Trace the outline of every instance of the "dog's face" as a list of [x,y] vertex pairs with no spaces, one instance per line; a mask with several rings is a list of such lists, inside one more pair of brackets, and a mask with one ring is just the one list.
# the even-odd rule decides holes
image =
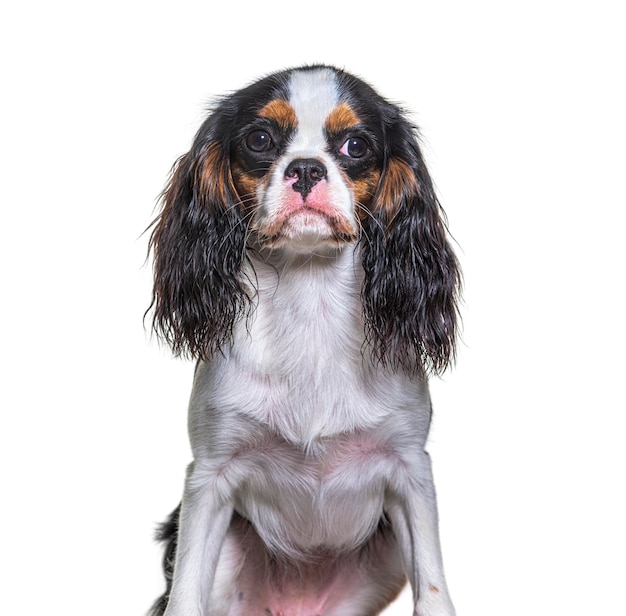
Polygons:
[[365,337],[376,359],[412,371],[443,370],[453,355],[456,323],[456,302],[460,278],[457,261],[447,241],[445,223],[412,126],[399,109],[358,78],[332,67],[316,66],[285,70],[268,76],[220,100],[197,132],[191,150],[179,159],[163,196],[163,206],[150,241],[155,253],[155,328],[177,352],[208,360],[230,340],[238,320],[251,308],[250,275],[242,273],[244,261],[253,267],[254,258],[297,252],[328,257],[349,245],[355,247],[362,269],[361,295]]
[[338,245],[356,240],[359,234],[359,222],[369,206],[379,182],[382,157],[379,146],[381,142],[380,123],[371,121],[371,109],[373,101],[369,101],[370,112],[366,116],[350,98],[355,99],[355,91],[340,82],[335,71],[323,68],[315,70],[292,72],[280,87],[263,91],[268,84],[262,82],[253,87],[254,110],[246,118],[231,146],[232,176],[238,193],[247,208],[253,208],[251,229],[259,243],[266,247],[288,247],[295,250],[319,249],[319,245]]

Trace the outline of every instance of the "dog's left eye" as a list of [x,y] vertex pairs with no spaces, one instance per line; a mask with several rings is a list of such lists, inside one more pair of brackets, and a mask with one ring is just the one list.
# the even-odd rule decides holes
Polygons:
[[364,158],[370,151],[369,143],[364,138],[358,137],[350,137],[343,144],[339,151],[342,154],[351,158]]
[[274,145],[272,138],[269,133],[263,130],[252,130],[247,136],[245,142],[248,148],[254,152],[266,152],[272,149]]

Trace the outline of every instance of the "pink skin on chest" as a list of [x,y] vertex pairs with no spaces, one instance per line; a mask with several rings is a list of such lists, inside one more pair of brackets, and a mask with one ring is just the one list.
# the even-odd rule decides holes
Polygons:
[[[351,547],[320,546],[302,550],[298,558],[278,554],[266,545],[257,532],[254,524],[236,514],[225,544],[226,561],[232,564],[233,586],[237,589],[232,601],[231,614],[239,616],[315,616],[367,613],[363,611],[354,612],[355,605],[368,613],[378,605],[382,606],[400,591],[405,579],[394,536],[387,527],[375,525],[369,537]],[[382,440],[371,434],[362,434],[353,438],[341,439],[324,454],[309,456],[297,455],[286,445],[287,451],[259,450],[240,452],[237,457],[242,462],[247,458],[256,465],[263,457],[267,462],[293,458],[296,465],[302,465],[300,476],[311,473],[312,485],[339,493],[345,484],[344,473],[367,475],[367,467],[398,463],[393,450]],[[273,493],[283,495],[274,506],[280,510],[299,496],[285,485],[275,485]],[[346,492],[343,499],[350,500],[354,523],[364,505]],[[329,525],[336,522],[331,509],[319,512]],[[286,471],[285,481],[295,470]],[[275,469],[272,475],[275,481],[279,474]]]

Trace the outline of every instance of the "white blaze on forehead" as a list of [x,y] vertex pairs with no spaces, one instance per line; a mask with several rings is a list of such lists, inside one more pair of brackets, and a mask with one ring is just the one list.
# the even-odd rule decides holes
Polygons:
[[338,106],[338,93],[334,72],[324,68],[307,71],[295,71],[290,78],[290,103],[295,110],[298,122],[298,127],[289,150],[324,150],[326,145],[323,130],[324,124],[328,116]]
[[[338,108],[339,92],[334,71],[324,68],[308,70],[296,70],[290,75],[288,103],[296,117],[295,130],[284,152],[278,158],[273,166],[267,183],[261,182],[257,185],[258,208],[256,214],[256,224],[262,233],[280,246],[284,243],[290,250],[308,252],[328,242],[334,247],[356,235],[358,227],[355,217],[352,191],[333,156],[329,153],[324,128],[329,116]],[[315,181],[305,199],[293,186],[296,176],[285,172],[292,161],[303,158],[314,158],[324,165],[323,181]],[[305,212],[304,205],[314,213]]]

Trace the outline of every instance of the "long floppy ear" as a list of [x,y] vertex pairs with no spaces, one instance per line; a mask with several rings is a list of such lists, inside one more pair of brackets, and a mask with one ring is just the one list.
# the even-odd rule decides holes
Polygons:
[[208,360],[231,338],[234,324],[250,302],[240,282],[240,273],[245,251],[246,232],[241,204],[232,181],[228,149],[220,140],[201,138],[202,128],[190,152],[181,157],[174,166],[170,180],[162,196],[162,210],[156,221],[150,240],[150,247],[154,252],[153,328],[171,347],[175,354]]
[[393,114],[385,140],[388,144],[383,171],[368,217],[363,220],[362,261],[365,274],[362,295],[366,334],[375,358],[392,367],[420,373],[441,373],[454,358],[458,316],[457,304],[460,292],[461,276],[457,260],[448,242],[445,216],[439,204],[416,139],[414,128],[400,116],[399,110],[392,108]]

